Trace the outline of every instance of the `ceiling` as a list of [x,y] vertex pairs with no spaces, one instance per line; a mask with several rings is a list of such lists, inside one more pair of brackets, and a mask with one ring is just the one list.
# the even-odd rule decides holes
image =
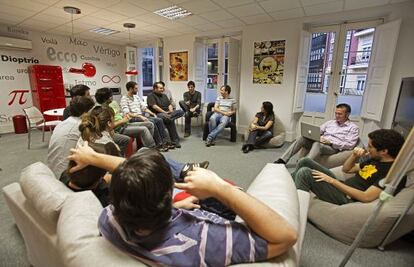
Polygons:
[[[27,29],[54,34],[67,35],[72,35],[71,15],[63,11],[63,6],[72,6],[80,8],[82,13],[74,16],[74,34],[82,38],[120,45],[124,45],[130,43],[128,30],[123,27],[124,22],[136,23],[136,28],[131,29],[131,42],[136,42],[191,33],[199,33],[206,35],[226,31],[230,32],[241,31],[242,26],[295,18],[319,15],[363,8],[368,7],[386,5],[406,1],[408,0],[58,0],[0,0],[0,23],[17,26]],[[169,20],[152,13],[153,11],[171,6],[177,5],[186,9],[195,15],[174,21]],[[89,28],[103,27],[121,31],[116,34],[105,36],[89,32]]]

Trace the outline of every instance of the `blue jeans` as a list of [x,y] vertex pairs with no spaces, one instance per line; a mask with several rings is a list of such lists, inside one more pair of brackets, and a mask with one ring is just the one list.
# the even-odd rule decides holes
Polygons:
[[153,137],[156,144],[157,145],[165,144],[165,143],[169,142],[169,139],[165,132],[166,129],[164,123],[162,119],[157,117],[150,117],[148,118],[154,125],[154,133]]
[[[182,179],[180,179],[181,173],[185,165],[184,163],[180,163],[176,161],[166,157],[164,157],[169,165],[170,169],[172,173],[172,178],[173,176],[174,181],[179,182],[181,181],[182,183]],[[140,149],[135,153],[140,153],[148,149],[150,149],[146,147],[144,147]]]
[[207,138],[208,141],[212,141],[215,140],[219,133],[220,134],[222,132],[230,120],[230,117],[214,112],[210,118],[209,123],[209,132],[210,132]]
[[245,145],[258,146],[262,145],[268,142],[273,136],[273,135],[270,131],[266,131],[257,130],[249,132],[248,138]]

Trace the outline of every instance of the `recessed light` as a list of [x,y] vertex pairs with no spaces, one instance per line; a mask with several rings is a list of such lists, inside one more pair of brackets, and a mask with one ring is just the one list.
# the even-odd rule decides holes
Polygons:
[[185,17],[193,14],[191,12],[184,9],[175,5],[173,6],[155,11],[153,12],[156,14],[171,20],[173,20]]
[[91,29],[88,31],[93,32],[99,34],[106,35],[106,36],[110,35],[121,32],[119,31],[118,31],[106,28],[98,27],[97,28]]

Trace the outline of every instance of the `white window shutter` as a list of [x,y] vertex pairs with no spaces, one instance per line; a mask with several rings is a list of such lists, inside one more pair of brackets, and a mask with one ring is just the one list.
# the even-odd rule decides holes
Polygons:
[[195,68],[194,81],[196,86],[196,90],[202,92],[202,102],[204,102],[204,95],[203,93],[206,87],[207,67],[207,62],[206,45],[200,40],[199,42],[197,39],[194,43],[194,64]]
[[240,92],[239,87],[240,89],[239,78],[239,58],[240,48],[239,50],[240,45],[240,41],[236,39],[232,38],[229,38],[228,65],[228,85],[230,85],[232,89],[231,92],[232,97],[236,99],[237,101],[237,106],[239,102],[239,96]]
[[367,83],[363,97],[361,116],[363,118],[375,121],[380,121],[386,96],[389,79],[392,66],[395,49],[396,48],[401,20],[397,20],[384,24],[380,25],[376,28],[372,53],[368,71]]
[[309,57],[311,41],[311,33],[306,31],[301,31],[301,38],[300,42],[298,62],[296,80],[295,94],[294,98],[293,113],[297,113],[304,112],[305,95],[306,91],[307,83],[307,79],[309,63]]

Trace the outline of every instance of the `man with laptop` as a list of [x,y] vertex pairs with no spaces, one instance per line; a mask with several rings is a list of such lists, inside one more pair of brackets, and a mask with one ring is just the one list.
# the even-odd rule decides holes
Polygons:
[[330,120],[321,125],[319,131],[317,126],[302,123],[301,136],[293,142],[283,155],[273,163],[281,163],[286,164],[294,154],[295,155],[303,146],[309,150],[307,157],[313,159],[319,155],[329,155],[337,153],[344,150],[351,150],[356,146],[359,136],[359,127],[348,119],[351,112],[351,108],[348,104],[342,103],[336,106],[335,115],[335,120]]

